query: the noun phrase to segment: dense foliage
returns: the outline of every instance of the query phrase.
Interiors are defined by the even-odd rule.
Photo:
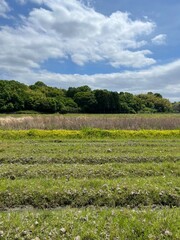
[[[79,112],[88,113],[134,113],[145,112],[149,113],[162,112],[180,112],[179,103],[172,104],[169,100],[164,98],[159,93],[155,93],[150,92],[146,94],[133,95],[133,94],[125,92],[114,92],[106,90],[92,90],[87,86],[76,87],[71,87],[67,90],[61,89],[54,87],[50,87],[39,81],[32,85],[28,86],[13,80],[12,81],[0,80],[0,112],[3,113],[25,111],[35,111],[45,113],[75,113]]]

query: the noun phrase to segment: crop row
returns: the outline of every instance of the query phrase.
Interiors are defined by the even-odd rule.
[[[177,139],[141,139],[128,140],[120,139],[111,141],[106,139],[97,141],[93,140],[92,141],[84,139],[78,140],[71,140],[45,139],[34,140],[36,139],[25,139],[23,138],[19,140],[3,140],[0,144],[0,163],[16,163],[27,164],[56,163],[60,164],[64,163],[73,164],[71,163],[90,164],[100,164],[116,162],[117,163],[125,163],[132,162],[130,163],[151,162],[162,162],[166,161],[171,162],[176,162],[180,160],[180,141]]]
[[[0,158],[0,164],[29,164],[89,164],[91,165],[113,163],[146,163],[155,162],[153,163],[171,162],[169,163],[179,162],[180,158],[179,156],[162,156],[154,157],[156,156],[150,157],[143,157],[139,156],[135,157],[128,156],[120,157],[122,156],[116,157],[110,157],[112,156],[106,157],[102,157],[100,156],[96,157],[92,156],[88,157],[73,157],[69,156],[49,158],[45,156],[42,156],[42,158],[38,158],[30,156],[28,157],[6,157]]]
[[[6,212],[0,213],[1,222],[0,223],[0,238],[3,240],[10,239],[8,240],[21,239],[49,239],[57,240],[61,239],[66,240],[72,239],[77,240],[102,240],[100,239],[109,240],[123,240],[127,239],[136,240],[144,239],[155,240],[178,240],[180,236],[180,230],[179,226],[180,218],[180,210],[176,208],[172,209],[167,208],[154,210],[155,209],[136,209],[132,210],[121,208],[122,209],[106,208],[97,208],[91,207],[89,208],[73,209],[69,208],[60,209],[55,211],[43,210],[39,211],[29,210],[18,212]]]
[[[90,205],[115,207],[119,206],[124,207],[130,206],[130,207],[155,205],[170,206],[180,206],[180,196],[179,179],[175,177],[151,177],[147,178],[119,178],[111,180],[89,179],[85,178],[80,180],[76,179],[45,179],[47,178],[24,180],[26,179],[14,180],[1,180],[0,193],[0,209],[13,208],[20,206],[32,206],[38,208],[53,208],[63,206],[81,207]]]
[[[28,165],[16,164],[2,164],[0,170],[0,179],[8,179],[8,178],[13,180],[19,178],[27,179],[36,178],[53,178],[55,179],[64,178],[68,179],[73,178],[79,179],[83,178],[94,179],[92,178],[107,179],[112,179],[120,177],[138,177],[161,176],[173,176],[180,177],[180,166],[179,162],[171,162],[153,163],[155,162],[150,163],[149,163],[120,164],[114,163],[110,163],[102,165],[93,165],[71,164],[36,164],[32,165],[26,164]]]

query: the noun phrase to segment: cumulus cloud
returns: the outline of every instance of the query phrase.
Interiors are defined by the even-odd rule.
[[[1,0],[0,3],[0,17],[7,17],[7,15],[6,15],[10,10],[10,8],[8,4],[5,0]]]
[[[148,56],[152,53],[147,49],[142,50],[141,47],[145,45],[144,36],[148,35],[153,31],[155,24],[149,21],[132,20],[128,13],[116,12],[109,17],[97,12],[92,8],[85,6],[82,1],[72,0],[28,0],[38,4],[36,8],[32,9],[27,17],[24,16],[20,25],[16,28],[10,27],[3,27],[0,32],[1,53],[0,58],[1,63],[3,62],[0,67],[8,70],[12,67],[39,68],[42,62],[50,58],[59,59],[65,59],[69,58],[75,63],[79,65],[83,65],[89,62],[105,61],[114,67],[126,66],[138,68],[154,64],[155,60]],[[22,3],[28,2],[26,0],[18,0]]]
[[[27,84],[31,84],[38,80],[42,81],[48,85],[57,87],[62,88],[67,88],[70,86],[78,87],[77,86],[87,85],[94,89],[107,89],[120,92],[123,91],[131,92],[135,94],[142,93],[146,93],[150,91],[155,92],[159,92],[165,97],[173,101],[179,101],[180,85],[179,79],[180,73],[180,60],[177,60],[169,64],[153,66],[146,70],[126,71],[120,73],[102,74],[87,75],[71,74],[61,74],[49,72],[45,70],[34,71],[30,70],[24,70],[20,71],[16,69],[14,69],[13,75],[11,71],[6,73],[3,77],[6,79],[16,79]]]
[[[82,3],[86,1],[70,0],[15,0],[22,4],[30,1],[38,5],[29,11],[28,16],[23,16],[19,25],[15,27],[9,26],[0,27],[0,79],[15,79],[27,84],[31,84],[39,79],[47,84],[64,88],[71,86],[78,86],[86,84],[93,88],[106,88],[115,91],[126,91],[136,93],[151,91],[160,92],[164,96],[173,99],[177,99],[180,88],[179,82],[180,70],[180,60],[161,66],[150,66],[156,62],[154,58],[149,57],[151,53],[148,49],[148,38],[156,27],[154,23],[147,19],[143,20],[132,20],[128,13],[118,11],[113,13],[109,17],[97,12],[92,8]],[[97,63],[95,62],[103,61],[118,69],[120,66],[135,68],[136,70],[108,74],[78,75],[52,73],[42,69],[40,64],[49,59],[63,60],[70,59],[76,64],[82,66],[89,62]],[[152,39],[153,44],[159,44],[166,40],[166,34],[161,34]],[[137,70],[137,68],[149,67],[147,70]]]
[[[156,36],[152,39],[152,43],[156,45],[162,45],[166,44],[166,40],[167,36],[166,34],[161,34]]]

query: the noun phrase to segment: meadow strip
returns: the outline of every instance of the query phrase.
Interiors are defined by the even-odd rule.
[[[0,170],[0,179],[15,179],[20,178],[18,179],[46,178],[50,178],[59,179],[64,178],[68,179],[73,178],[79,179],[84,178],[91,179],[95,178],[104,179],[114,179],[120,177],[137,177],[162,176],[166,177],[167,176],[173,176],[180,177],[180,162],[167,162],[157,163],[151,162],[153,163],[144,163],[124,164],[110,163],[102,165],[93,165],[71,164],[36,164],[32,165],[26,164],[28,165],[16,164],[2,164]]]
[[[41,178],[42,179],[1,180],[0,191],[0,208],[2,209],[19,207],[20,206],[32,206],[38,208],[53,208],[62,206],[81,207],[90,205],[99,206],[117,207],[118,206],[125,207],[150,206],[154,205],[171,206],[180,206],[180,193],[179,178],[175,177],[166,177],[162,177],[136,178],[119,178],[111,180],[95,179],[66,179],[62,180]]]
[[[22,138],[20,139],[12,140],[3,139],[0,143],[0,164],[10,163],[33,164],[52,164],[56,163],[61,164],[93,164],[118,163],[129,163],[154,162],[158,163],[163,162],[178,162],[180,159],[180,143],[179,139],[175,138],[157,139],[151,138],[119,139],[102,139],[98,140],[84,139],[62,139],[54,138],[48,139],[44,138],[40,139],[34,138],[28,139]]]
[[[78,209],[74,208],[66,208],[55,211],[43,210],[38,211],[32,210],[27,211],[6,212],[0,213],[1,222],[0,223],[1,239],[5,240],[6,239],[50,239],[57,240],[62,239],[67,240],[71,239],[84,240],[96,240],[107,239],[112,240],[116,239],[118,240],[122,239],[123,240],[128,239],[135,240],[139,239],[144,240],[148,239],[155,240],[178,240],[180,237],[180,228],[178,223],[180,222],[180,210],[176,208],[172,209],[166,208],[153,210],[149,208],[145,209],[137,209],[131,210],[123,208],[119,209],[115,208],[97,208],[92,207],[88,208],[82,208]]]

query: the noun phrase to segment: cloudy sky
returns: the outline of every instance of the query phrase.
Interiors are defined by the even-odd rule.
[[[154,1],[144,0],[0,0],[0,79],[12,79],[17,80],[26,84],[32,84],[38,81],[42,81],[48,85],[63,88],[67,88],[71,86],[77,86],[88,85],[93,89],[100,88],[115,91],[127,91],[133,93],[158,92],[172,101],[180,101],[180,0],[158,0]]]

